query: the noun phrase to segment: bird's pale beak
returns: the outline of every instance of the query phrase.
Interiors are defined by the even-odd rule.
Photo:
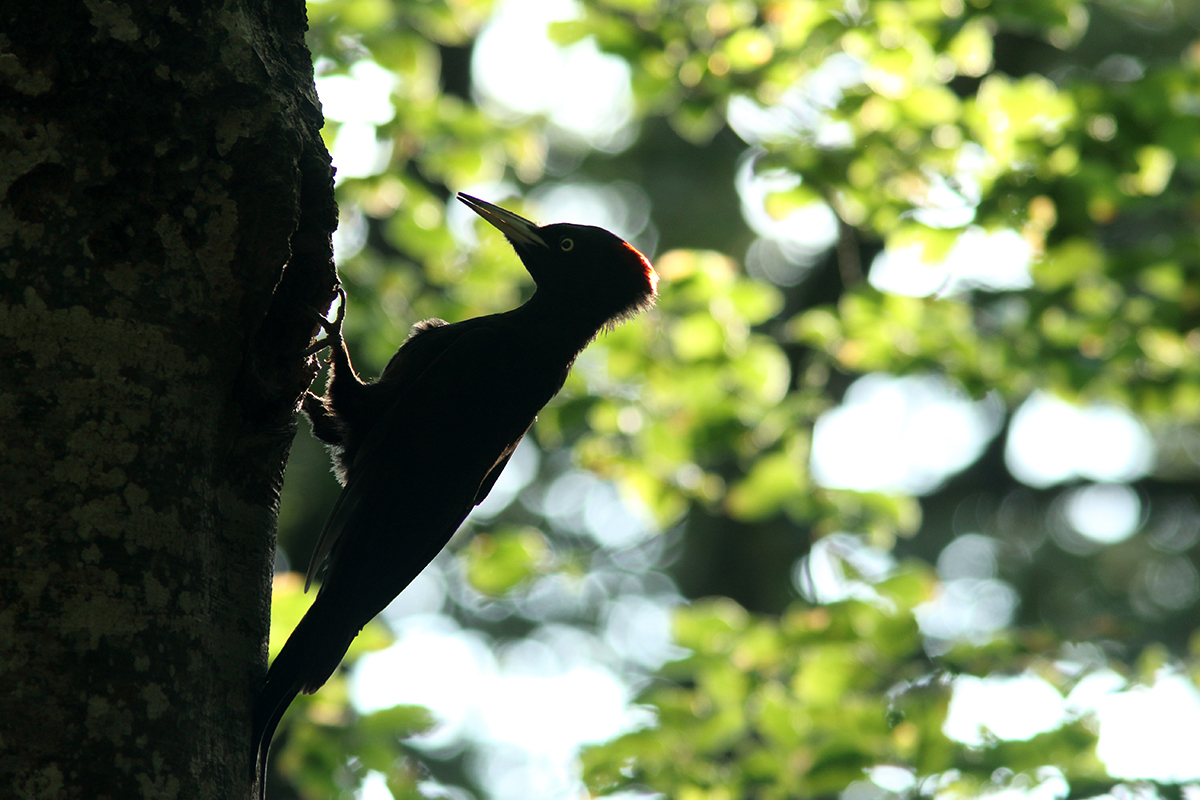
[[[537,245],[545,249],[548,245],[537,232],[538,226],[526,219],[508,210],[460,192],[456,197],[499,230],[515,245]]]

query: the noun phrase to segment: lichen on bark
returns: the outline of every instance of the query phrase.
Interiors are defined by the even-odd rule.
[[[329,300],[334,279],[329,242],[336,218],[328,156],[324,150],[300,3],[74,3],[51,0],[0,12],[0,284],[0,591],[0,720],[0,782],[21,797],[235,797],[249,794],[248,706],[263,669],[274,516],[298,398],[312,378],[312,365],[302,355],[314,325],[303,309]]]

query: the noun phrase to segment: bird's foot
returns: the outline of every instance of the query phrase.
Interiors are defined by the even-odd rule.
[[[313,343],[310,347],[306,349],[303,355],[306,358],[336,343],[341,341],[341,330],[346,308],[346,294],[344,288],[339,284],[337,288],[339,303],[335,319],[331,321],[324,315],[309,306],[308,310],[324,331],[325,336]]]

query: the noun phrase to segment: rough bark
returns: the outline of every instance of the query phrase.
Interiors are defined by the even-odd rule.
[[[333,292],[330,234],[337,221],[329,162],[322,142],[301,0],[125,3],[108,0],[5,2],[0,8],[0,676],[0,794],[25,798],[225,798],[247,796],[250,786],[249,707],[263,673],[275,514],[298,398],[313,377],[312,361],[302,355],[315,327],[306,307],[325,307]]]

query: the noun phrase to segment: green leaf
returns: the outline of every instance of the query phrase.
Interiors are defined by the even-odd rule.
[[[405,738],[431,730],[437,724],[433,714],[423,706],[399,704],[364,715],[359,723],[359,729],[365,736],[383,736],[393,740]]]
[[[500,530],[494,533],[478,533],[464,552],[467,577],[473,587],[487,595],[500,596],[537,575],[548,556],[548,548],[544,536],[534,528]]]
[[[1096,273],[1102,270],[1104,265],[1104,256],[1101,250],[1092,242],[1082,239],[1071,239],[1048,251],[1042,260],[1034,264],[1032,271],[1035,282],[1045,291],[1052,292],[1074,283],[1083,276]]]
[[[805,468],[794,453],[778,452],[757,459],[747,476],[732,488],[726,498],[726,508],[733,517],[748,521],[765,519],[778,513],[788,504],[799,500],[807,488],[807,476]]]
[[[734,72],[747,72],[761,67],[771,60],[774,54],[774,46],[764,31],[748,26],[735,32],[724,43],[722,51],[729,61],[730,67]]]

